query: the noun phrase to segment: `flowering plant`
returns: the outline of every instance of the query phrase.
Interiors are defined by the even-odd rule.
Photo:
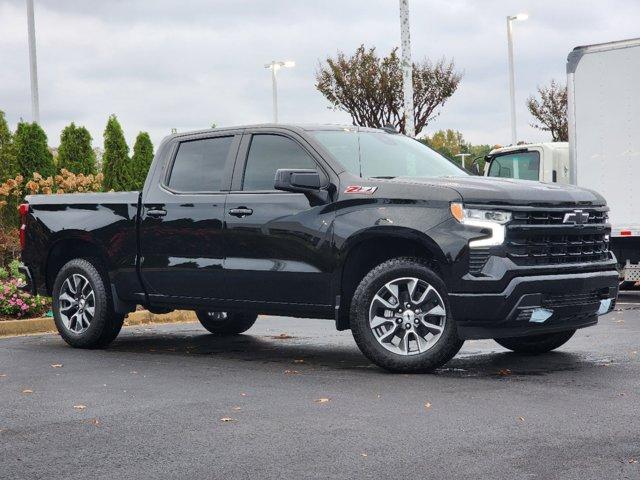
[[[48,299],[39,295],[34,296],[27,292],[21,291],[19,287],[23,281],[18,278],[11,278],[9,279],[0,281],[0,315],[16,317],[16,318],[40,316],[47,312],[50,307],[50,303]]]

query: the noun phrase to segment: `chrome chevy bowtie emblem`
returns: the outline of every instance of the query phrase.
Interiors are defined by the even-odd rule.
[[[563,219],[563,223],[568,224],[574,224],[579,225],[586,224],[589,219],[589,213],[582,210],[574,210],[573,212],[569,212],[565,214]]]

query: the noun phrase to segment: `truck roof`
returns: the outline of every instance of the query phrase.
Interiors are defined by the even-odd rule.
[[[601,51],[632,47],[640,45],[640,38],[633,38],[621,40],[601,43],[581,46],[576,47],[568,54],[566,68],[566,73],[569,74],[575,73],[577,66],[583,55],[597,51]]]
[[[492,155],[497,153],[501,153],[513,151],[517,151],[522,150],[533,147],[541,147],[544,149],[552,150],[567,149],[569,146],[568,142],[542,142],[538,143],[533,143],[517,145],[513,145],[509,146],[492,149],[488,155]]]
[[[357,129],[360,131],[365,131],[386,133],[390,133],[383,129],[358,126],[343,124],[308,124],[286,123],[264,123],[260,124],[256,124],[240,125],[224,127],[220,127],[174,133],[165,138],[171,138],[202,133],[212,132],[213,131],[218,132],[228,130],[233,130],[255,128],[277,128],[298,131],[332,130],[336,131],[343,130],[350,130]]]

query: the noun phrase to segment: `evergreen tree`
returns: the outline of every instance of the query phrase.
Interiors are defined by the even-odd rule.
[[[148,172],[154,156],[153,147],[149,134],[146,132],[140,132],[137,137],[133,148],[132,165],[132,182],[129,189],[136,190],[141,190],[144,184]]]
[[[47,142],[47,137],[43,129],[36,123],[21,122],[18,123],[15,135],[13,140],[15,153],[17,161],[18,172],[26,179],[30,179],[35,171],[46,177],[55,175],[55,167],[53,161],[53,156],[48,147]]]
[[[13,142],[13,137],[10,130],[3,111],[0,110],[0,182],[13,177],[17,174],[17,168]]]
[[[91,136],[88,130],[81,126],[77,127],[73,122],[64,129],[61,134],[60,146],[58,150],[58,169],[66,169],[77,174],[81,173],[86,174],[96,174],[95,154],[91,146]]]
[[[126,143],[122,128],[115,115],[113,113],[109,118],[104,133],[104,143],[103,166],[104,181],[103,184],[105,190],[123,191],[128,189],[131,183],[131,177],[129,155],[129,148]]]

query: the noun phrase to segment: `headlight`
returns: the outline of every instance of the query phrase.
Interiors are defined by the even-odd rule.
[[[504,244],[506,229],[504,225],[510,221],[512,217],[511,212],[496,210],[465,209],[462,203],[452,203],[450,207],[452,216],[461,223],[465,225],[491,230],[491,235],[480,239],[471,240],[469,243],[470,248],[474,248],[487,247],[500,245]]]

